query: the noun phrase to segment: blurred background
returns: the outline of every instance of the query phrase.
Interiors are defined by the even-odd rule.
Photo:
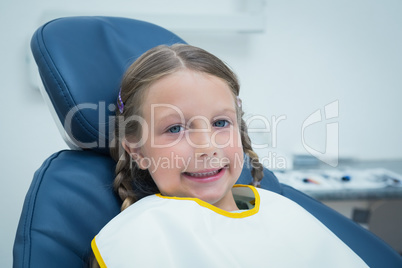
[[[224,60],[238,74],[241,84],[241,97],[248,117],[261,116],[269,123],[269,132],[254,135],[259,144],[267,142],[276,153],[277,158],[285,159],[288,169],[292,167],[294,155],[310,155],[305,145],[325,154],[327,146],[327,123],[335,123],[337,128],[335,157],[358,161],[400,161],[402,157],[402,125],[400,120],[402,93],[402,2],[397,0],[334,0],[330,1],[308,0],[206,0],[202,1],[190,0],[124,0],[106,1],[102,0],[68,1],[33,0],[1,0],[0,5],[1,60],[0,65],[1,101],[0,110],[0,149],[1,164],[0,211],[1,215],[0,238],[0,267],[11,267],[13,242],[24,199],[34,173],[46,158],[56,151],[67,148],[40,94],[35,66],[31,58],[29,45],[32,34],[40,26],[51,19],[64,16],[91,15],[119,16],[148,20],[173,31],[189,43],[204,48]],[[303,128],[305,121],[317,110],[322,111],[322,120]],[[336,102],[335,117],[325,118],[325,107]],[[262,121],[255,120],[255,127],[260,129]]]

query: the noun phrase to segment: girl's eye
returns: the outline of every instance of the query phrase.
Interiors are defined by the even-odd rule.
[[[170,127],[168,130],[169,133],[180,133],[178,132],[182,131],[183,127],[182,126],[176,125],[177,126]]]
[[[221,128],[225,127],[230,123],[226,120],[218,120],[214,122],[213,125],[215,127]]]

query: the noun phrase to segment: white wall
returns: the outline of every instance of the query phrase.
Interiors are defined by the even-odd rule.
[[[402,98],[402,52],[402,2],[397,0],[335,0],[331,1],[307,0],[296,1],[284,0],[267,0],[265,8],[266,20],[266,29],[264,33],[250,34],[236,34],[230,33],[210,34],[178,33],[189,43],[203,47],[225,60],[240,75],[243,103],[249,115],[260,114],[266,117],[286,115],[287,119],[278,124],[277,148],[287,154],[305,152],[301,142],[301,127],[304,120],[313,112],[334,101],[339,101],[339,117],[332,121],[339,122],[339,156],[367,159],[402,158],[402,125],[399,118],[402,113],[402,107],[399,102]],[[30,37],[41,21],[44,13],[50,11],[62,11],[66,14],[93,12],[97,10],[133,12],[226,13],[235,11],[242,5],[240,0],[210,1],[181,0],[160,1],[94,1],[4,0],[0,2],[0,32],[1,36],[0,87],[1,96],[0,129],[2,184],[0,188],[0,210],[2,217],[0,229],[0,267],[10,267],[12,262],[11,252],[16,229],[24,198],[34,172],[49,155],[61,149],[66,148],[38,91],[33,89],[27,68],[26,58]],[[325,148],[325,126],[324,122],[311,127],[306,133],[306,142],[319,150]],[[99,15],[108,15],[106,11]]]

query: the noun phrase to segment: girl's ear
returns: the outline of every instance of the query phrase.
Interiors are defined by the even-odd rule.
[[[122,144],[122,146],[126,152],[130,155],[131,159],[135,161],[136,162],[138,167],[143,170],[146,170],[148,167],[144,165],[148,161],[143,161],[144,157],[141,151],[141,147],[134,146],[137,144],[131,142],[126,139],[123,139]]]

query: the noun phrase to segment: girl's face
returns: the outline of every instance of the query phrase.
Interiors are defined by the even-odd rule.
[[[232,187],[240,175],[243,165],[243,151],[241,143],[234,98],[229,86],[220,78],[204,73],[187,70],[182,70],[165,77],[152,84],[148,90],[143,105],[143,116],[146,123],[143,123],[143,134],[140,147],[136,149],[129,149],[141,169],[148,169],[160,192],[166,196],[189,197],[195,197],[228,211],[237,209],[231,191]]]

